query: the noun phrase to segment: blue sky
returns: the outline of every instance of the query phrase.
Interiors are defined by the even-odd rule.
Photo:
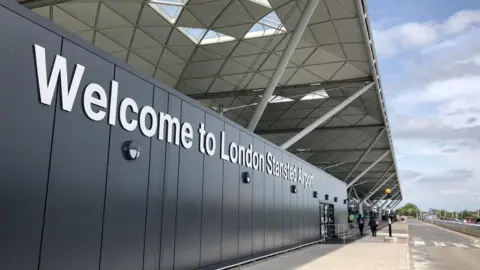
[[[368,0],[368,10],[374,37],[381,76],[396,154],[400,178],[405,202],[416,203],[421,209],[440,208],[451,210],[474,209],[480,208],[480,0],[408,0],[398,1]]]

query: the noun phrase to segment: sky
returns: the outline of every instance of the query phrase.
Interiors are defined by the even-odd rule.
[[[368,0],[368,12],[373,33],[382,84],[396,157],[403,198],[402,204],[412,202],[425,211],[429,208],[444,209],[451,211],[480,208],[480,1],[476,0],[387,0]]]

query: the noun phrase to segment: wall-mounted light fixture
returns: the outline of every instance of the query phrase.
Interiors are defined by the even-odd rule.
[[[334,202],[337,202],[338,201],[338,197],[334,197]]]
[[[122,148],[122,152],[124,156],[127,160],[135,160],[139,158],[141,152],[141,148],[139,144],[136,142],[132,140],[131,140],[123,143]]]
[[[242,174],[242,178],[244,183],[250,183],[251,181],[251,177],[249,173],[250,172],[243,172]]]
[[[316,191],[313,192],[313,197],[316,198],[318,198],[318,192]]]
[[[325,200],[329,200],[329,195],[327,194],[325,194]]]
[[[291,185],[291,192],[293,193],[297,193],[297,189],[296,185]]]

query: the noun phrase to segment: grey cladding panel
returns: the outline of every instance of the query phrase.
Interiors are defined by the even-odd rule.
[[[204,160],[204,173],[202,209],[202,214],[201,261],[200,266],[205,266],[212,265],[220,261],[221,251],[222,211],[222,198],[223,176],[223,171],[224,162],[219,158],[220,144],[217,139],[216,148],[216,154],[212,156],[205,155]],[[225,125],[223,121],[216,118],[206,113],[205,129],[219,138],[220,132],[224,130]]]
[[[139,129],[129,132],[125,130],[118,124],[111,129],[110,147],[108,165],[108,172],[104,216],[103,239],[101,257],[101,270],[129,270],[142,269],[146,211],[149,163],[148,154],[143,158],[133,161],[125,160],[122,150],[122,146],[126,141],[134,140],[144,149],[150,149],[150,139],[142,135]],[[130,73],[118,67],[115,70],[115,79],[119,84],[118,101],[122,100],[128,96],[137,102],[139,108],[153,105],[153,86]],[[135,119],[139,116],[128,110],[127,119]]]
[[[240,178],[239,209],[239,257],[244,257],[252,254],[252,249],[253,241],[252,237],[253,221],[253,210],[252,206],[253,194],[253,183],[244,183]],[[240,132],[240,144],[247,148],[251,144],[253,148],[253,141],[252,136],[247,134],[244,132]],[[252,177],[253,170],[245,166],[240,166],[240,176],[244,173],[248,173]],[[246,150],[245,152],[246,157],[248,156]]]
[[[61,98],[57,99],[57,104],[51,162],[49,186],[46,209],[40,269],[68,269],[77,270],[97,269],[99,265],[103,216],[103,208],[107,170],[108,150],[110,131],[110,126],[107,122],[107,117],[98,123],[85,117],[81,96],[90,82],[95,82],[102,86],[108,96],[110,96],[109,86],[114,74],[114,65],[67,41],[63,41],[62,53],[68,60],[67,65],[71,82],[75,64],[89,63],[89,68],[86,68],[71,112],[67,112],[61,109]]]
[[[193,133],[205,120],[205,113],[197,108],[184,101],[182,103],[182,122],[188,127],[188,122],[192,127],[191,132],[193,139],[186,139],[186,146],[181,141],[182,147],[180,147],[179,172],[177,194],[177,212],[175,252],[175,269],[193,269],[198,268],[200,261],[201,216],[202,198],[203,171],[204,165],[204,155],[198,151],[199,147],[199,138],[198,133]],[[190,150],[187,148],[191,142]]]
[[[166,159],[164,175],[165,183],[164,182],[163,196],[162,225],[160,259],[160,269],[173,269],[174,265],[175,237],[176,230],[177,196],[177,192],[179,157],[179,147],[172,144],[167,144],[166,149]],[[180,99],[169,94],[168,112],[172,117],[174,116],[180,119],[181,113],[181,107],[182,103]]]
[[[47,70],[51,70],[55,54],[60,53],[61,45],[61,38],[53,33],[7,10],[0,6],[0,77],[2,84],[0,91],[0,137],[3,142],[0,147],[2,154],[0,165],[2,176],[0,183],[0,212],[3,218],[0,224],[0,269],[36,269],[38,265],[46,189],[47,185],[55,107],[42,105],[39,101],[33,48],[33,44],[39,44],[47,50],[46,56]],[[56,104],[54,99],[51,104]]]
[[[253,170],[252,180],[253,186],[253,236],[253,253],[264,252],[265,246],[266,216],[267,212],[265,208],[266,194],[266,175],[262,172],[257,170]],[[265,153],[264,143],[257,139],[254,139],[253,145],[255,150],[261,153]],[[270,193],[267,195],[271,195]]]
[[[224,181],[223,186],[223,214],[222,221],[223,219],[222,228],[222,256],[221,254],[222,261],[226,261],[236,259],[238,255],[238,244],[239,226],[238,222],[239,218],[239,187],[240,181],[239,170],[239,166],[228,161],[224,161],[224,170],[223,177]],[[240,134],[239,130],[225,123],[225,148],[227,149],[231,142],[239,142],[240,138]]]
[[[160,260],[160,256],[162,220],[163,192],[164,187],[166,154],[166,142],[154,137],[150,139],[151,143],[150,156],[149,184],[148,195],[145,240],[144,265],[144,270],[154,270],[159,269]],[[155,88],[154,93],[154,99],[153,108],[157,111],[167,111],[168,107],[168,93],[158,88]]]
[[[265,182],[265,191],[264,195],[265,205],[265,249],[273,249],[275,246],[275,216],[276,218],[275,211],[276,207],[275,200],[275,181],[273,176],[269,174],[264,174]],[[265,143],[265,152],[273,152],[273,147]]]

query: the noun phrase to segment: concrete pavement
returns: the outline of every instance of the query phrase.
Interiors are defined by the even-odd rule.
[[[480,269],[480,239],[468,236],[439,227],[435,225],[416,220],[409,220],[408,223],[410,239],[411,259],[412,266],[416,270],[436,270],[459,269]]]
[[[385,243],[382,236],[374,237],[367,235],[347,245],[339,244],[326,244],[318,245],[285,254],[275,258],[242,267],[239,269],[250,270],[289,270],[293,269],[300,270],[326,269],[333,270],[343,270],[347,269],[356,270],[402,270],[411,269],[409,247],[407,238],[400,238],[398,243]],[[393,226],[393,233],[403,234],[408,233],[408,225],[396,223]],[[388,233],[388,227],[379,231],[379,233],[384,234]]]

